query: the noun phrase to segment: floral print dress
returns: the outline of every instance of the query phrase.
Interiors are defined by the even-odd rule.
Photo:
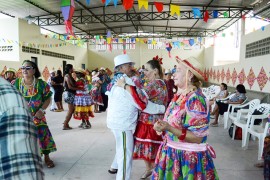
[[[134,135],[135,139],[134,144],[134,149],[133,158],[136,159],[143,159],[149,161],[154,162],[159,147],[162,142],[162,137],[156,133],[156,132],[153,128],[154,124],[159,120],[163,120],[164,114],[157,114],[153,115],[145,113],[146,112],[141,112],[138,119],[138,123]],[[144,89],[149,98],[148,100],[154,103],[166,106],[167,104],[168,98],[168,94],[165,82],[162,80],[158,79],[148,83],[143,89]]]
[[[24,86],[22,82],[22,78],[18,78],[15,82],[15,86],[23,96],[27,102],[28,104],[29,109],[33,117],[33,121],[36,127],[37,125],[39,142],[41,154],[46,154],[46,155],[52,152],[56,151],[56,145],[53,138],[51,133],[47,124],[46,118],[44,115],[42,119],[39,119],[33,115],[37,114],[36,113],[42,106],[45,101],[51,97],[52,93],[50,90],[50,86],[47,83],[40,79],[37,79],[37,83],[31,88],[29,88],[29,89]]]
[[[184,128],[188,131],[193,133],[195,136],[203,138],[201,144],[189,143],[184,141],[180,141],[177,136],[167,131],[164,135],[164,143],[160,146],[155,163],[155,167],[152,176],[152,180],[217,180],[219,179],[216,171],[214,165],[211,155],[213,156],[213,150],[210,148],[206,148],[206,150],[201,151],[187,150],[183,150],[180,148],[174,148],[168,144],[173,142],[178,147],[183,144],[187,145],[187,147],[203,145],[205,144],[205,147],[209,147],[206,143],[207,139],[209,123],[209,111],[208,104],[205,98],[200,89],[197,90],[186,95],[175,96],[167,109],[164,117],[164,121],[166,121],[172,126],[180,129]]]

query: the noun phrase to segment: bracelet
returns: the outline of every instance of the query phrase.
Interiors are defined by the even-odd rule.
[[[186,136],[187,130],[183,128],[182,131],[182,133],[180,137],[177,138],[182,141],[184,140]]]
[[[126,89],[127,84],[128,86],[127,82],[124,86],[124,89]]]
[[[41,108],[39,109],[43,114],[47,114],[46,113],[45,109]]]

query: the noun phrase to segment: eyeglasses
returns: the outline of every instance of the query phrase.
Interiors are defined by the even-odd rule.
[[[34,67],[30,66],[22,66],[21,69],[23,70],[27,70],[34,69]]]

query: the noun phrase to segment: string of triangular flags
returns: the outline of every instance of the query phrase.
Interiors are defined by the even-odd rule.
[[[181,8],[180,5],[170,4],[170,15],[172,16],[176,16],[174,15],[180,16],[181,12]],[[125,10],[129,10],[133,7],[134,3],[134,0],[123,0],[122,3],[123,6]],[[143,7],[146,10],[148,10],[149,1],[147,0],[138,0],[138,7],[140,11]],[[202,18],[202,13],[200,9],[198,8],[192,8],[193,16],[195,18]],[[164,8],[163,9],[164,4],[161,2],[154,2],[155,7],[158,12],[160,13],[162,12]],[[101,1],[105,6],[105,7],[109,5],[112,1],[115,7],[118,5],[118,0],[101,0]],[[210,17],[209,14],[210,13],[206,10],[204,13],[203,19],[206,23]],[[213,18],[217,18],[219,13],[218,12],[217,10],[213,10],[212,16]],[[229,17],[229,14],[226,10],[223,14],[224,17],[227,18]],[[90,5],[90,0],[86,0],[87,5]],[[81,0],[77,0],[75,1],[79,1]],[[64,1],[66,0],[61,0]]]

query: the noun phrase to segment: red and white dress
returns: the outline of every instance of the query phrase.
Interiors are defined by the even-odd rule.
[[[134,135],[135,138],[134,147],[133,159],[143,159],[149,161],[154,162],[156,156],[160,145],[162,142],[162,137],[156,134],[156,132],[153,128],[154,124],[159,120],[163,120],[164,116],[164,114],[156,114],[154,115],[143,112],[141,112],[138,119],[138,123]],[[143,88],[149,97],[149,99],[148,100],[154,103],[162,105],[167,106],[168,96],[166,85],[164,81],[159,79],[157,79],[151,82],[150,82]]]

